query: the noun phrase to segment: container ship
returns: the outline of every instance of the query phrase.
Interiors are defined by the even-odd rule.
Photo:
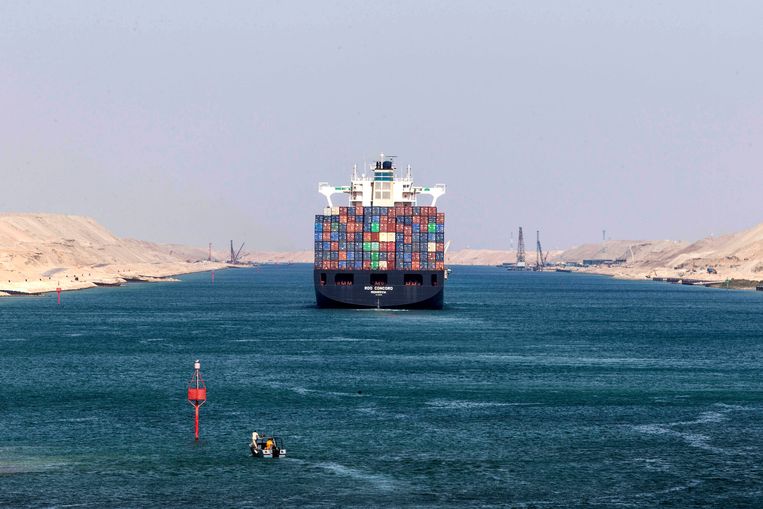
[[[315,215],[315,242],[314,281],[317,305],[323,307],[433,309],[442,309],[444,300],[444,288],[447,272],[445,266],[445,214],[437,210],[437,199],[447,191],[443,184],[427,187],[414,185],[409,165],[404,176],[398,176],[393,158],[382,157],[370,166],[371,176],[359,175],[354,166],[350,186],[335,186],[320,182],[318,191],[326,197],[328,204],[322,215]],[[331,196],[340,193],[349,195],[349,206],[334,206]],[[431,195],[431,205],[419,206],[416,201],[420,195]]]

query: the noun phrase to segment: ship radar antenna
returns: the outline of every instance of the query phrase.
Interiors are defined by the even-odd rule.
[[[406,177],[407,179],[411,179],[411,176],[412,168],[410,164],[407,165]]]
[[[352,178],[353,180],[357,180],[357,164],[354,164],[353,167],[353,171]]]

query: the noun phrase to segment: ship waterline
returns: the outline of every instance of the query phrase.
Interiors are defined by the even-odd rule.
[[[445,271],[424,271],[410,272],[393,270],[383,272],[314,270],[316,300],[319,307],[403,308],[412,309],[442,309],[444,301],[444,291]],[[384,280],[373,280],[382,276]],[[353,284],[344,283],[351,279]]]

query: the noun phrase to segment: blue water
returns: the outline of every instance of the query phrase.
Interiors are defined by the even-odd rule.
[[[0,507],[221,507],[308,506],[717,507],[763,507],[763,293],[716,290],[573,274],[504,272],[496,268],[456,267],[447,286],[445,311],[315,310],[310,267],[301,265],[217,272],[214,286],[208,274],[185,275],[180,283],[141,284],[64,293],[62,307],[55,306],[55,296],[0,299]],[[192,408],[184,399],[195,358],[201,359],[210,399],[201,412],[202,441],[194,444]],[[289,457],[279,460],[252,459],[246,446],[253,430],[284,436]]]

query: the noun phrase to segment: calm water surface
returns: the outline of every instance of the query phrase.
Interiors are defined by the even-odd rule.
[[[763,507],[763,293],[725,291],[557,273],[508,273],[495,268],[455,268],[447,287],[445,311],[315,310],[310,267],[299,265],[218,272],[213,286],[208,273],[184,276],[181,283],[143,284],[66,293],[59,308],[54,296],[0,299],[0,507],[189,507],[323,506],[698,507]],[[202,408],[202,441],[194,444],[192,408],[184,399],[195,358],[201,358],[210,401]],[[246,445],[253,430],[285,436],[288,459],[252,460]]]

